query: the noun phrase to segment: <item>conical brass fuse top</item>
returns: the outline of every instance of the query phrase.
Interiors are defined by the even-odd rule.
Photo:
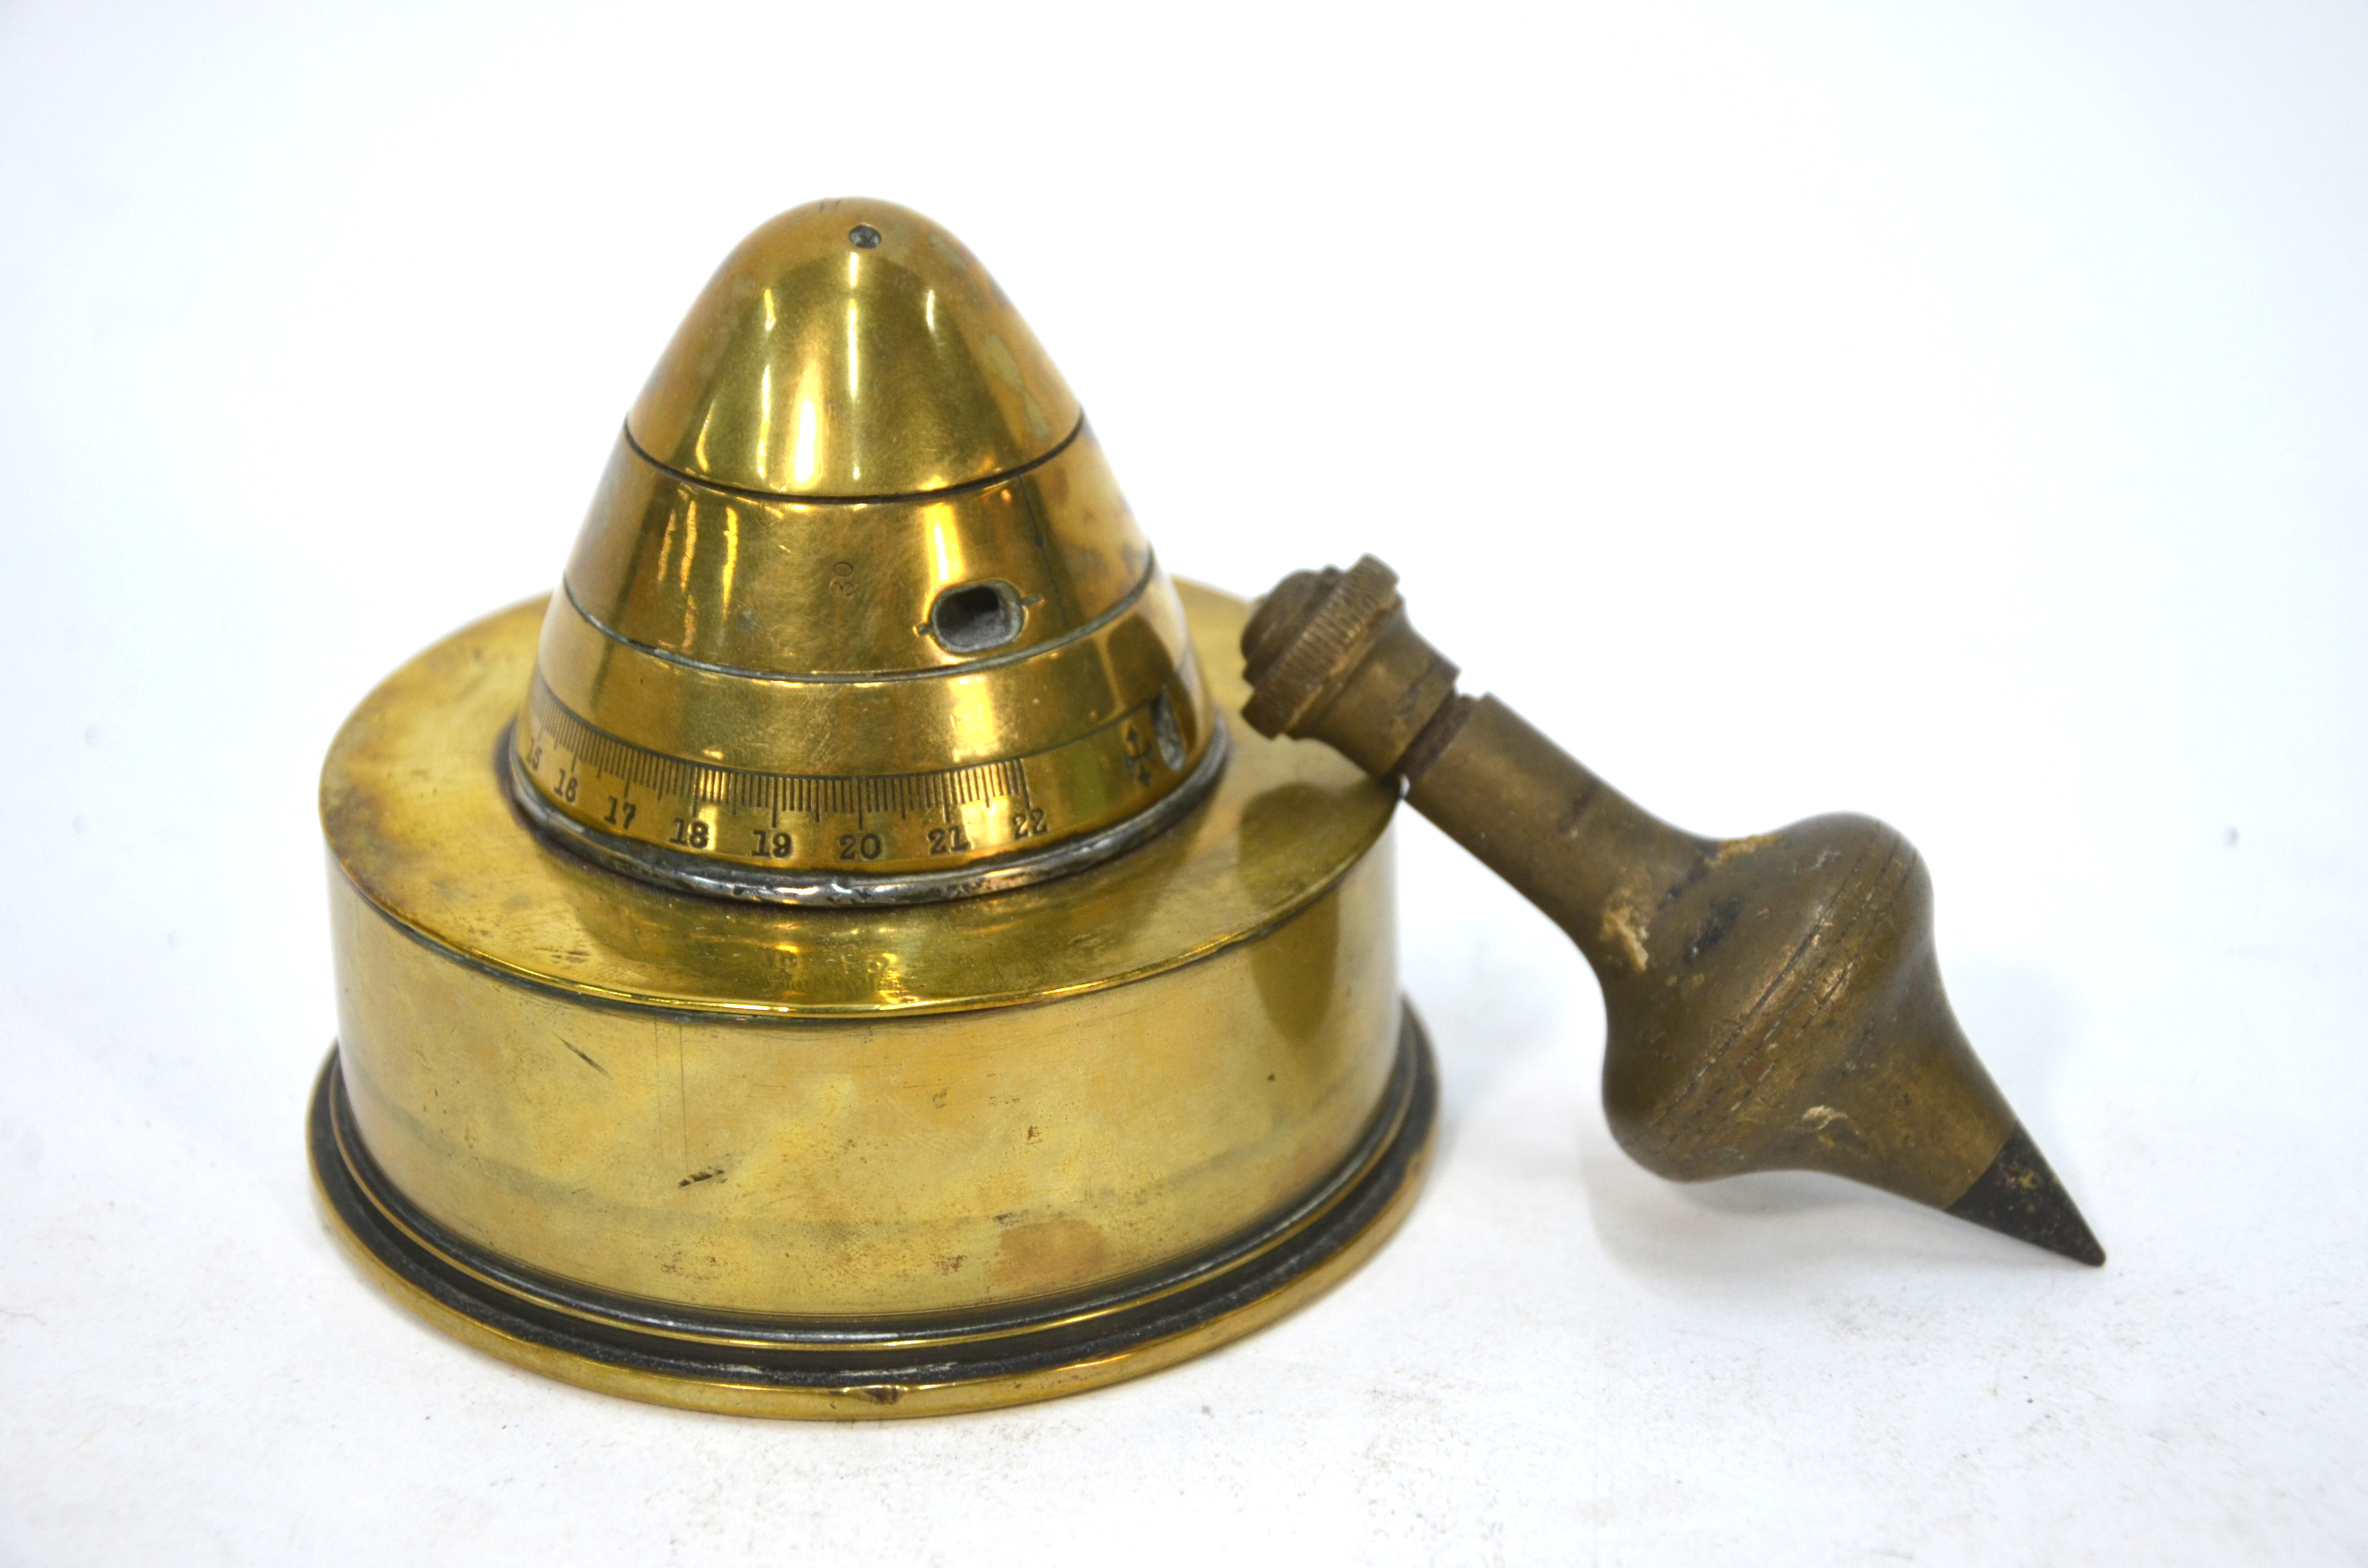
[[[726,260],[692,307],[629,415],[544,624],[535,673],[514,731],[512,764],[520,805],[571,846],[613,868],[692,891],[781,903],[900,903],[993,891],[1075,869],[1152,835],[1190,807],[1223,767],[1223,726],[1214,724],[1178,596],[1137,527],[1077,402],[1026,324],[977,260],[943,228],[889,202],[839,199],[793,210],[757,230]]]

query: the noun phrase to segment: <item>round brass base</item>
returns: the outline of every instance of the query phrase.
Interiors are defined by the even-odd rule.
[[[1367,1136],[1331,1177],[1289,1211],[1190,1264],[1101,1294],[992,1315],[871,1323],[685,1316],[652,1303],[600,1294],[521,1269],[467,1244],[416,1211],[382,1175],[355,1132],[336,1052],[326,1061],[312,1100],[307,1143],[318,1194],[350,1255],[399,1301],[444,1331],[517,1365],[604,1392],[689,1408],[751,1415],[839,1419],[942,1414],[1014,1404],[1084,1391],[1160,1369],[1252,1332],[1316,1296],[1358,1267],[1400,1223],[1419,1190],[1434,1131],[1438,1087],[1429,1043],[1418,1019],[1406,1009],[1392,1081]]]

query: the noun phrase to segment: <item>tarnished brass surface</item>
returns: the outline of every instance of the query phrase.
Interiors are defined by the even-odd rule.
[[[555,846],[518,814],[500,764],[503,731],[532,665],[541,605],[496,614],[421,653],[358,708],[333,746],[322,780],[339,983],[338,1091],[370,1169],[359,1174],[315,1133],[324,1185],[385,1188],[478,1284],[458,1305],[409,1277],[361,1204],[346,1228],[406,1300],[494,1350],[599,1387],[712,1408],[903,1414],[1032,1397],[1144,1369],[1255,1325],[1361,1256],[1409,1199],[1429,1129],[1428,1101],[1411,1098],[1418,1044],[1402,1042],[1386,831],[1393,796],[1328,753],[1238,733],[1230,764],[1201,807],[1146,845],[1063,879],[997,895],[877,909],[780,906],[697,899],[605,869]],[[1142,1312],[1323,1194],[1363,1193],[1284,1273],[1215,1307],[1096,1351],[1093,1369],[1057,1356],[1022,1377],[922,1379],[828,1371],[831,1335],[924,1346],[1043,1333],[1066,1313]],[[545,1290],[598,1333],[786,1340],[825,1369],[753,1380],[669,1370],[499,1326]],[[1187,586],[1189,625],[1228,706],[1247,694],[1224,654],[1243,624],[1239,602]]]
[[[1213,781],[1223,749],[1172,584],[1159,569],[1072,393],[985,269],[944,230],[894,204],[848,199],[797,209],[759,228],[724,263],[688,315],[628,418],[544,625],[537,678],[523,687],[513,751],[526,809],[564,839],[607,864],[695,891],[767,902],[882,903],[959,896],[1057,874],[1154,835]]]
[[[1827,815],[1754,837],[1717,841],[1678,831],[1637,808],[1495,699],[1457,696],[1454,667],[1411,628],[1390,570],[1369,555],[1349,571],[1293,574],[1260,605],[1241,642],[1255,689],[1244,711],[1258,730],[1326,741],[1376,776],[1403,778],[1407,800],[1528,897],[1580,947],[1601,983],[1610,1026],[1602,1083],[1612,1131],[1634,1159],[1665,1176],[1690,1181],[1779,1167],[1823,1170],[1880,1187],[2094,1265],[2103,1252],[1966,1041],[1945,999],[1932,945],[1930,882],[1915,850],[1895,831],[1865,816]]]

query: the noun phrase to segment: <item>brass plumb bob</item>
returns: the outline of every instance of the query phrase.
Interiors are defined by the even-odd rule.
[[[1338,1278],[1386,1235],[1417,1191],[1436,1103],[1428,1046],[1398,992],[1387,831],[1395,795],[1334,754],[1240,727],[1242,603],[1165,575],[1067,385],[985,268],[944,229],[889,203],[839,199],[795,210],[753,233],[702,291],[629,414],[556,592],[454,632],[390,676],[347,720],[323,769],[340,1029],[312,1108],[313,1168],[337,1234],[399,1300],[478,1347],[592,1388],[707,1409],[771,1415],[905,1415],[1036,1399],[1139,1373],[1247,1332]]]

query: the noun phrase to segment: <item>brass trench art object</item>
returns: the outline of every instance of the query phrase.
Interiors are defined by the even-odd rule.
[[[1430,1051],[1397,986],[1388,827],[1395,796],[1334,754],[1239,729],[1241,603],[1163,573],[1068,386],[980,264],[946,231],[896,206],[852,199],[803,207],[757,229],[708,283],[629,414],[557,591],[454,633],[390,676],[343,726],[323,771],[340,1030],[311,1110],[312,1165],[338,1234],[404,1304],[479,1347],[591,1388],[710,1410],[825,1417],[960,1410],[1048,1396],[1143,1372],[1248,1332],[1352,1269],[1401,1218],[1417,1187],[1435,1114]]]
[[[1924,886],[1904,845],[1818,826],[1713,846],[1645,819],[1502,710],[1452,696],[1453,670],[1412,635],[1380,568],[1292,578],[1259,609],[1163,573],[1069,388],[983,267],[944,229],[890,203],[847,199],[798,208],[750,234],[702,291],[629,414],[556,592],[452,633],[388,677],[346,722],[322,775],[340,1027],[309,1115],[311,1165],[335,1234],[397,1300],[472,1345],[586,1387],[689,1407],[772,1415],[896,1415],[983,1408],[1086,1389],[1169,1364],[1269,1323],[1351,1271],[1401,1221],[1421,1183],[1438,1099],[1429,1042],[1398,991],[1388,826],[1399,792],[1503,870],[1588,950],[1612,1003],[1614,1129],[1648,1166],[1680,1177],[1819,1163],[2043,1242],[2035,1214],[2077,1216],[1951,1027],[1914,916]],[[1758,1012],[1736,1002],[1784,940],[1858,979],[1775,987]]]

